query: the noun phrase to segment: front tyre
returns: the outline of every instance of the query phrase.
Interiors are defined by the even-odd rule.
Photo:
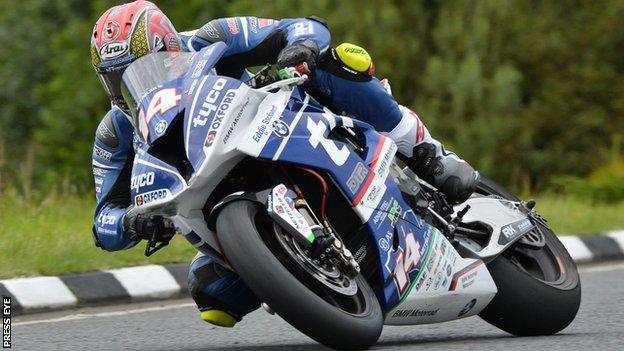
[[[549,227],[537,222],[537,230],[528,234],[526,239],[520,241],[487,265],[498,289],[498,293],[492,301],[479,315],[487,322],[509,333],[520,336],[549,335],[557,333],[569,325],[577,314],[581,299],[581,285],[576,265],[563,245]],[[509,200],[518,201],[516,197],[498,184],[482,176],[482,180],[477,191],[483,195],[493,195],[500,196]]]
[[[374,293],[364,278],[360,274],[355,280],[358,289],[354,296],[342,295],[306,275],[305,271],[297,271],[292,257],[277,241],[279,228],[259,205],[248,201],[235,201],[225,207],[217,218],[217,234],[226,257],[235,270],[261,300],[265,302],[286,321],[305,334],[324,345],[337,349],[366,349],[376,342],[381,332],[383,321],[381,309]]]

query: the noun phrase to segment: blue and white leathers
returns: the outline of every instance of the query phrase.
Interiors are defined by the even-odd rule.
[[[126,207],[130,205],[129,195],[131,182],[130,173],[134,157],[133,144],[134,128],[120,109],[113,107],[105,116],[98,127],[93,149],[92,162],[96,194],[96,205],[93,232],[97,245],[108,251],[115,251],[131,247],[135,243],[123,236],[123,219]]]

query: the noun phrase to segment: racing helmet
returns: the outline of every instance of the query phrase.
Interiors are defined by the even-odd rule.
[[[94,26],[90,48],[93,66],[105,89],[112,103],[124,110],[128,110],[121,92],[121,81],[125,68],[138,58],[153,52],[164,51],[181,51],[181,44],[178,34],[167,16],[153,3],[143,0],[138,0],[133,2],[112,7],[102,14]]]

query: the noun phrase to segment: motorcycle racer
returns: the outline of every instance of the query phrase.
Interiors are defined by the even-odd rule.
[[[127,108],[121,93],[121,78],[125,68],[138,58],[153,52],[164,51],[197,51],[220,40],[229,46],[226,53],[216,66],[217,73],[244,80],[248,75],[246,68],[275,62],[278,67],[293,67],[313,77],[305,88],[311,95],[336,112],[351,115],[370,124],[395,141],[403,160],[418,176],[439,188],[452,203],[461,202],[471,195],[478,182],[479,176],[470,165],[444,149],[441,143],[433,139],[422,122],[414,112],[398,104],[383,84],[374,76],[374,65],[370,56],[363,48],[350,44],[342,44],[334,48],[330,46],[330,33],[324,20],[314,17],[276,20],[251,17],[238,17],[215,19],[195,31],[177,33],[168,18],[152,2],[140,0],[113,7],[105,12],[95,24],[91,41],[92,63],[113,105],[97,128],[93,151],[93,170],[95,181],[97,206],[95,211],[93,233],[97,246],[110,252],[131,247],[141,240],[156,237],[167,241],[174,233],[172,226],[161,218],[141,215],[131,218],[126,215],[126,210],[132,203],[129,191],[150,180],[131,176],[134,154],[134,130],[127,118]],[[201,312],[201,318],[213,324],[231,327],[245,315],[259,307],[260,301],[234,272],[214,262],[207,256],[198,254],[190,265],[189,289]]]

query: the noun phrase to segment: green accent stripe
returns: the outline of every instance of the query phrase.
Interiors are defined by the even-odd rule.
[[[315,238],[315,236],[313,232],[310,232],[308,236],[306,238],[310,243],[314,242]]]
[[[411,281],[409,286],[403,296],[400,300],[393,308],[394,308],[403,302],[410,293],[416,283],[424,273],[425,269],[435,245],[435,241],[440,232],[436,228],[432,227],[432,234],[429,240],[429,246],[425,255],[425,259],[422,261],[421,268],[418,273],[416,277]],[[384,321],[387,316],[387,313],[391,311],[389,310],[384,313]]]

